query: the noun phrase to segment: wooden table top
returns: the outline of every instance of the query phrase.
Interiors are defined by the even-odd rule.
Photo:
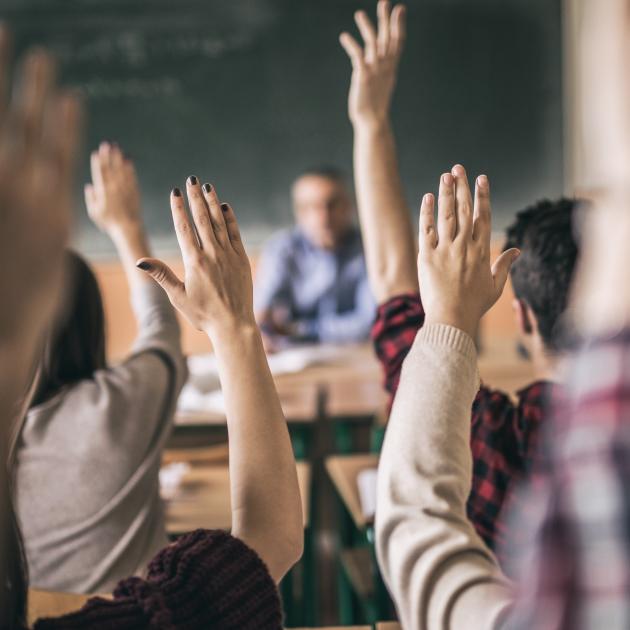
[[[327,457],[325,463],[327,471],[336,489],[352,517],[357,528],[361,529],[371,524],[373,518],[366,518],[361,507],[357,478],[360,472],[366,469],[378,467],[378,456],[374,454],[358,454],[356,455],[338,455]]]
[[[220,529],[229,530],[231,526],[231,508],[229,470],[227,464],[211,465],[203,464],[193,466],[185,476],[174,498],[166,501],[166,529],[169,534],[180,534],[199,528]],[[304,526],[307,527],[310,521],[310,499],[311,465],[305,462],[297,462],[298,480],[301,494]]]
[[[381,622],[376,624],[376,630],[402,630],[402,629],[401,625],[397,622]]]

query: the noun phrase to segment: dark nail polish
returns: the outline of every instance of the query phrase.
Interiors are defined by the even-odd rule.
[[[173,192],[173,195],[177,197],[181,197],[181,192],[179,188],[174,188],[172,192]]]
[[[189,181],[191,185],[196,185],[197,183],[197,178],[193,175],[189,177]]]
[[[203,186],[203,188],[206,193],[210,193],[212,191],[212,187],[209,183],[205,183]]]
[[[151,269],[151,264],[146,261],[141,261],[137,263],[137,267],[141,269],[142,270],[147,271]]]
[[[226,203],[222,203],[221,206],[221,208],[224,213],[229,211],[229,205]]]

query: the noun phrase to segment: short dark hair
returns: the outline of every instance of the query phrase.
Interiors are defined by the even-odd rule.
[[[568,304],[569,294],[578,255],[578,246],[573,227],[573,221],[576,211],[584,202],[574,199],[562,198],[556,201],[543,200],[518,213],[515,220],[506,230],[507,239],[504,250],[515,247],[521,250],[521,255],[512,267],[511,278],[515,296],[529,305],[537,319],[539,331],[548,350],[556,351],[564,349],[566,340],[562,328],[562,319]]]
[[[341,169],[332,165],[323,164],[310,167],[300,172],[296,178],[296,181],[301,178],[310,176],[328,179],[346,185],[347,183],[347,178],[345,172]]]
[[[68,290],[64,312],[51,334],[43,350],[39,367],[38,382],[31,406],[40,404],[51,398],[64,387],[86,379],[92,379],[95,372],[106,367],[105,346],[105,320],[101,294],[96,277],[85,260],[76,253],[69,251],[67,257]]]

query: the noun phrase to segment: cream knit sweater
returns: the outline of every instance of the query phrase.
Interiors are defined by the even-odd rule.
[[[512,602],[511,585],[501,572],[494,556],[479,537],[466,516],[466,501],[471,490],[472,463],[470,436],[471,405],[479,386],[475,345],[467,334],[450,326],[435,324],[421,328],[403,365],[400,383],[389,422],[379,467],[376,524],[377,554],[384,578],[395,601],[404,630],[451,629],[456,630],[495,629],[500,627]]]

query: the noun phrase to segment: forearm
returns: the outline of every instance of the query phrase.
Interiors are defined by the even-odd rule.
[[[238,331],[222,340],[214,340],[214,344],[225,401],[229,436],[232,515],[232,533],[257,551],[266,563],[277,582],[300,557],[303,544],[303,525],[300,494],[294,457],[286,423],[267,362],[258,330],[253,326]]]
[[[141,258],[150,257],[151,253],[144,227],[140,221],[130,221],[116,224],[110,227],[107,231],[115,246],[124,269],[127,280],[132,291],[134,287],[153,282],[149,276],[136,267],[136,261]]]
[[[390,123],[386,120],[381,122],[354,122],[354,170],[358,208],[370,283],[373,292],[379,304],[397,294],[418,291],[416,263],[416,248],[411,221],[400,178],[394,138]]]
[[[452,327],[433,325],[420,330],[403,367],[400,384],[390,419],[380,462],[378,479],[377,548],[381,569],[397,604],[403,626],[412,630],[431,628],[492,628],[510,603],[509,590],[492,554],[478,537],[466,516],[465,508],[471,485],[470,409],[478,384],[474,343],[467,335]]]

